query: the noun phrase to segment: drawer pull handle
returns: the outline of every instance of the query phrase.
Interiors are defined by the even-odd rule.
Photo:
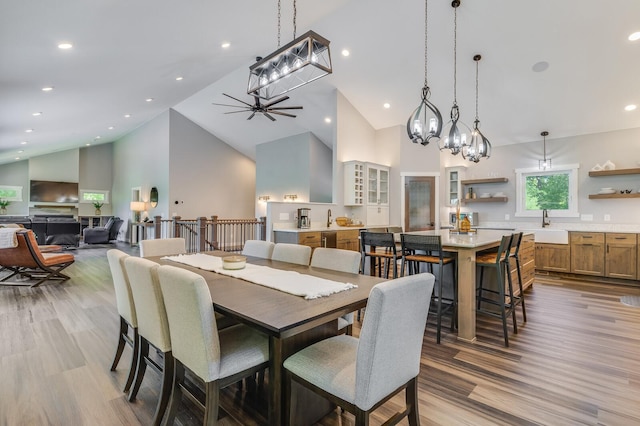
[[[616,240],[625,240],[628,238],[626,237],[615,237]]]
[[[593,238],[593,236],[583,236],[583,238],[586,238],[584,239],[589,238]]]

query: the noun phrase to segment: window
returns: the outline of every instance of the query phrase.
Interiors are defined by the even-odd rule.
[[[517,203],[515,215],[521,217],[539,217],[544,209],[549,210],[555,217],[578,217],[577,194],[577,178],[579,165],[574,165],[557,166],[549,170],[529,169],[516,169],[516,198]]]
[[[14,186],[0,185],[0,199],[11,201],[23,201],[22,196],[22,192],[23,186]]]
[[[109,204],[109,191],[97,190],[80,190],[80,203],[90,203],[99,202]]]

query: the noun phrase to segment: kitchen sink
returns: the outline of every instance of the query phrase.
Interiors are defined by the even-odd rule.
[[[534,233],[534,238],[536,243],[565,244],[568,244],[568,231],[559,229],[547,228],[537,228],[533,229],[524,229],[520,231],[527,233]]]

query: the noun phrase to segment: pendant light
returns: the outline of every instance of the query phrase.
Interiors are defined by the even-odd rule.
[[[454,47],[453,51],[454,55],[454,98],[452,107],[450,113],[450,120],[444,128],[440,148],[442,150],[449,149],[453,155],[457,155],[468,143],[467,138],[470,137],[471,132],[468,126],[459,120],[459,109],[457,103],[457,45],[457,9],[460,5],[460,0],[454,0],[451,4],[454,9]]]
[[[548,131],[545,131],[541,132],[541,136],[543,136],[543,159],[539,161],[539,169],[542,170],[546,170],[551,168],[551,158],[547,158],[546,153],[546,138],[549,134],[549,132]]]
[[[332,73],[331,57],[329,47],[330,41],[310,30],[296,39],[296,17],[297,11],[296,0],[293,1],[293,36],[294,40],[280,48],[280,20],[281,0],[278,0],[278,49],[250,66],[250,72],[247,93],[268,100],[283,94],[322,77]]]
[[[407,131],[410,139],[415,143],[419,143],[426,146],[432,139],[436,141],[439,139],[442,129],[442,119],[441,114],[437,107],[428,100],[430,96],[430,89],[428,85],[427,70],[427,37],[428,7],[428,1],[425,0],[425,27],[424,50],[424,85],[422,89],[421,102],[419,106],[413,111],[407,122]]]
[[[481,59],[481,55],[477,54],[473,58],[476,64],[476,97],[475,99],[476,113],[473,130],[471,134],[471,140],[468,146],[463,147],[462,152],[462,157],[478,164],[481,158],[489,158],[491,153],[491,145],[488,139],[479,131],[480,123],[478,112],[478,76],[479,62]]]

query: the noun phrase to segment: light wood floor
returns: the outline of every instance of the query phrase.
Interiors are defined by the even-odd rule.
[[[519,335],[510,335],[511,348],[504,348],[499,323],[492,319],[478,318],[478,340],[476,344],[459,343],[452,334],[444,333],[442,345],[436,345],[434,328],[429,326],[425,335],[420,381],[420,412],[423,425],[523,425],[534,424],[557,425],[623,425],[640,424],[640,308],[627,307],[618,301],[621,295],[640,295],[640,288],[539,278],[527,297],[528,322],[520,327]],[[46,283],[37,289],[0,286],[0,425],[149,425],[155,405],[159,383],[153,371],[147,373],[137,401],[129,404],[122,392],[131,352],[127,348],[117,372],[108,371],[115,350],[118,322],[114,294],[104,248],[76,249],[76,263],[66,270],[74,278],[63,284]],[[232,386],[223,396],[223,402],[234,415],[241,415],[239,423],[228,416],[221,419],[221,425],[261,424],[266,407],[262,394],[247,393]],[[397,397],[373,413],[371,424],[378,425],[399,408],[403,398]],[[201,424],[201,414],[193,407],[185,406],[177,421],[183,425]],[[353,417],[337,410],[321,421],[320,425],[351,425]],[[121,250],[136,252],[122,244]]]

